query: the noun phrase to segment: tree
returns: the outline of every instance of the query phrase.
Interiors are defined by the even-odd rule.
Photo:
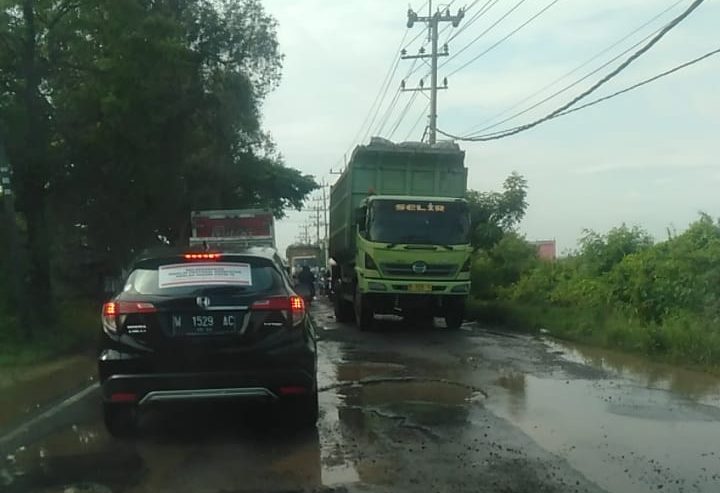
[[[653,239],[646,231],[637,226],[630,228],[623,224],[619,227],[614,228],[604,235],[590,230],[585,230],[584,235],[579,241],[581,247],[580,252],[583,259],[583,264],[590,274],[599,274],[608,272],[628,255],[648,249],[653,245]]]
[[[279,83],[282,57],[279,53],[274,19],[266,14],[258,0],[37,0],[0,0],[0,130],[6,134],[11,162],[16,164],[18,208],[26,222],[35,293],[49,293],[51,259],[65,271],[75,264],[67,256],[80,248],[94,259],[95,267],[74,266],[75,271],[116,272],[136,250],[161,242],[181,243],[187,238],[190,210],[206,208],[269,207],[280,217],[289,206],[299,208],[308,193],[318,186],[313,178],[287,166],[260,125],[263,98]]]
[[[472,239],[473,247],[485,249],[490,249],[502,239],[504,233],[514,231],[517,226],[524,216],[528,205],[526,201],[527,189],[527,180],[514,171],[504,182],[502,192],[480,192],[471,190],[467,192],[466,197],[470,206]]]

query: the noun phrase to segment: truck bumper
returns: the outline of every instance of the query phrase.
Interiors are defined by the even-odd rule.
[[[470,290],[470,280],[460,280],[446,281],[421,279],[413,280],[401,280],[381,278],[374,278],[358,277],[358,283],[359,289],[363,293],[398,295],[419,295],[450,296],[465,296],[469,294]]]

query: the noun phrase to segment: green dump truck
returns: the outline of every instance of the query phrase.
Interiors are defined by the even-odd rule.
[[[396,144],[380,138],[372,138],[370,144],[357,146],[346,169],[331,189],[329,250],[332,268],[335,316],[340,321],[354,321],[362,330],[370,327],[376,314],[395,314],[417,322],[430,322],[434,316],[444,317],[448,328],[458,328],[463,320],[465,299],[470,289],[470,263],[471,247],[469,243],[470,220],[468,206],[465,200],[467,170],[464,166],[464,153],[455,143],[445,142],[432,145],[419,143]]]

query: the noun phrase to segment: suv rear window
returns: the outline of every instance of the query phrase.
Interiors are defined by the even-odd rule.
[[[246,258],[237,258],[230,262],[183,262],[178,260],[159,263],[152,265],[145,263],[131,272],[122,291],[146,295],[175,296],[190,295],[205,291],[209,288],[218,289],[225,289],[247,293],[274,291],[280,289],[283,283],[280,274],[272,264],[258,259]],[[216,266],[228,265],[231,274],[240,272],[241,277],[228,281],[228,275],[214,276],[213,271]],[[181,276],[186,274],[195,275],[201,275],[198,280],[180,278],[177,282],[168,282],[167,270],[179,272]],[[233,269],[233,264],[239,266],[249,266],[248,272],[244,274],[241,270]],[[162,275],[160,269],[165,271]]]

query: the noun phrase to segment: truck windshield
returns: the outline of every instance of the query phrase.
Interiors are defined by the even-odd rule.
[[[451,245],[466,244],[469,240],[470,217],[467,205],[463,202],[446,202],[382,200],[375,200],[370,207],[368,237],[370,241],[399,244],[428,244]]]

